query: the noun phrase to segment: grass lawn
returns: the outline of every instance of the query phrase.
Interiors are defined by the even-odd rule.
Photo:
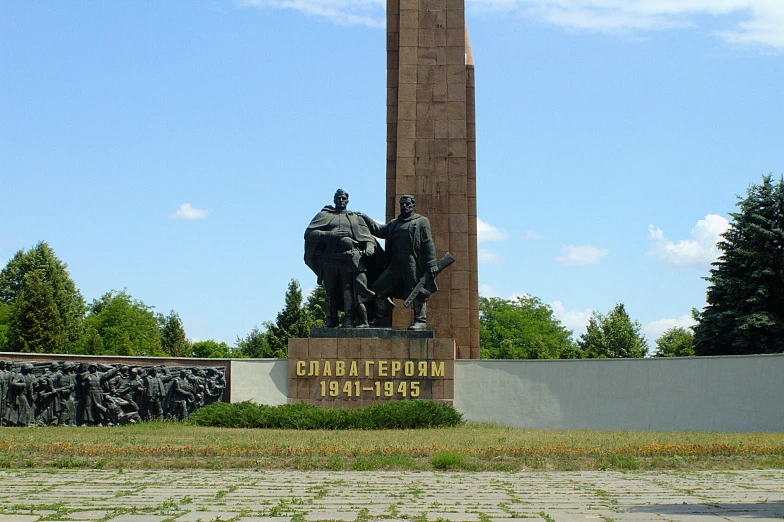
[[[415,430],[347,431],[312,431],[211,428],[171,422],[149,422],[144,424],[119,427],[46,428],[0,428],[0,468],[44,468],[171,469],[188,468],[233,469],[427,470],[440,469],[479,471],[709,469],[784,469],[784,433],[737,433],[624,432],[531,430],[470,423],[462,427]]]

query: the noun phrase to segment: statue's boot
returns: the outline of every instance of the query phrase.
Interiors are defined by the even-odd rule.
[[[372,327],[382,328],[391,326],[389,319],[391,307],[394,307],[394,303],[388,298],[382,298],[377,296],[375,303],[375,317],[371,323]]]
[[[339,320],[338,316],[330,316],[325,320],[324,327],[332,328],[336,328],[339,324]]]
[[[427,330],[426,309],[426,301],[417,299],[415,299],[413,304],[414,306],[414,321],[412,325],[407,329],[411,330]]]
[[[357,306],[356,310],[357,314],[358,324],[355,326],[358,328],[367,328],[369,327],[367,311],[366,306],[360,302]]]

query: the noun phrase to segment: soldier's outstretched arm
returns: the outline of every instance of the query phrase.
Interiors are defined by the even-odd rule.
[[[388,236],[388,225],[384,225],[380,224],[368,216],[363,213],[359,212],[354,213],[359,216],[364,220],[370,231],[373,236],[386,239]]]

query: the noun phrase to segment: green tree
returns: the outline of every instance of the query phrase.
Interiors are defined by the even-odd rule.
[[[622,303],[618,303],[606,316],[596,312],[591,316],[585,333],[581,335],[578,344],[585,357],[592,358],[635,358],[644,357],[648,351],[648,343],[641,331],[641,326],[639,322],[631,320]]]
[[[42,241],[29,250],[20,249],[0,272],[0,301],[9,306],[6,335],[8,349],[12,351],[32,350],[41,353],[71,353],[82,336],[85,305],[83,298],[70,277],[66,264],[61,261],[47,243]]]
[[[188,342],[182,322],[178,314],[172,309],[169,315],[165,318],[163,327],[161,333],[162,350],[173,357],[190,357],[193,351],[190,343]]]
[[[93,320],[87,321],[87,325],[85,327],[85,332],[80,344],[78,351],[79,353],[84,354],[97,355],[109,353],[104,350],[103,341]]]
[[[307,311],[302,307],[303,296],[298,280],[292,279],[289,284],[286,292],[284,308],[277,314],[276,321],[265,323],[267,329],[266,336],[269,351],[267,357],[278,357],[283,358],[287,357],[289,337],[310,337],[310,328],[314,326],[314,321]]]
[[[240,353],[243,357],[252,358],[266,358],[271,357],[269,348],[266,337],[266,333],[257,326],[254,326],[250,333],[243,338],[238,337],[235,345],[236,351]]]
[[[693,333],[688,329],[681,327],[674,327],[665,331],[656,341],[657,348],[653,355],[656,357],[674,357],[691,356],[695,355],[693,343]]]
[[[8,344],[8,331],[11,319],[11,306],[1,301],[0,302],[0,351],[9,351]]]
[[[29,353],[60,353],[67,344],[64,324],[56,303],[52,286],[47,284],[42,271],[36,270],[26,273],[17,297],[12,304],[11,319],[8,330],[10,351]]]
[[[577,355],[571,331],[566,329],[554,315],[552,309],[538,298],[527,295],[510,300],[480,297],[480,333],[481,359],[542,359],[571,358]]]
[[[231,347],[224,342],[217,342],[212,340],[194,342],[192,346],[193,357],[206,358],[231,358],[235,356]]]
[[[152,307],[134,299],[124,290],[120,292],[112,291],[108,292],[89,306],[89,312],[85,320],[85,339],[82,345],[82,353],[101,355],[147,356],[164,356],[168,355],[162,348],[161,329],[162,317],[154,312]]]
[[[699,316],[699,322],[694,328],[694,347],[696,355],[720,355],[784,352],[784,179],[774,182],[771,175],[763,176],[761,185],[751,184],[745,199],[738,198],[738,212],[730,214],[732,222],[717,245],[721,253],[706,279],[709,283],[705,307]]]
[[[324,285],[319,285],[311,291],[305,303],[304,308],[309,315],[313,322],[313,327],[322,327],[326,319],[326,291]]]

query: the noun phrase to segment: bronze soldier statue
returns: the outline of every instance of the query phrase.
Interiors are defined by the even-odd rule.
[[[381,254],[381,249],[371,234],[366,222],[356,213],[347,210],[349,194],[339,188],[333,198],[334,206],[326,206],[312,219],[305,232],[305,263],[316,273],[318,283],[324,285],[326,292],[326,327],[337,327],[339,323],[339,312],[343,311],[343,328],[359,327],[368,327],[367,302],[373,299],[374,293],[368,286],[367,262],[377,251]]]
[[[366,222],[372,234],[377,237],[386,239],[386,251],[387,267],[375,281],[373,286],[377,300],[376,305],[377,311],[374,326],[388,326],[388,313],[384,301],[388,297],[407,299],[423,275],[427,277],[427,284],[425,289],[419,293],[413,301],[414,309],[414,320],[409,330],[423,330],[427,328],[426,309],[426,298],[437,290],[434,279],[439,270],[435,247],[432,237],[430,222],[426,217],[415,213],[415,197],[404,194],[399,200],[400,210],[399,216],[383,226],[363,214],[361,215]]]

